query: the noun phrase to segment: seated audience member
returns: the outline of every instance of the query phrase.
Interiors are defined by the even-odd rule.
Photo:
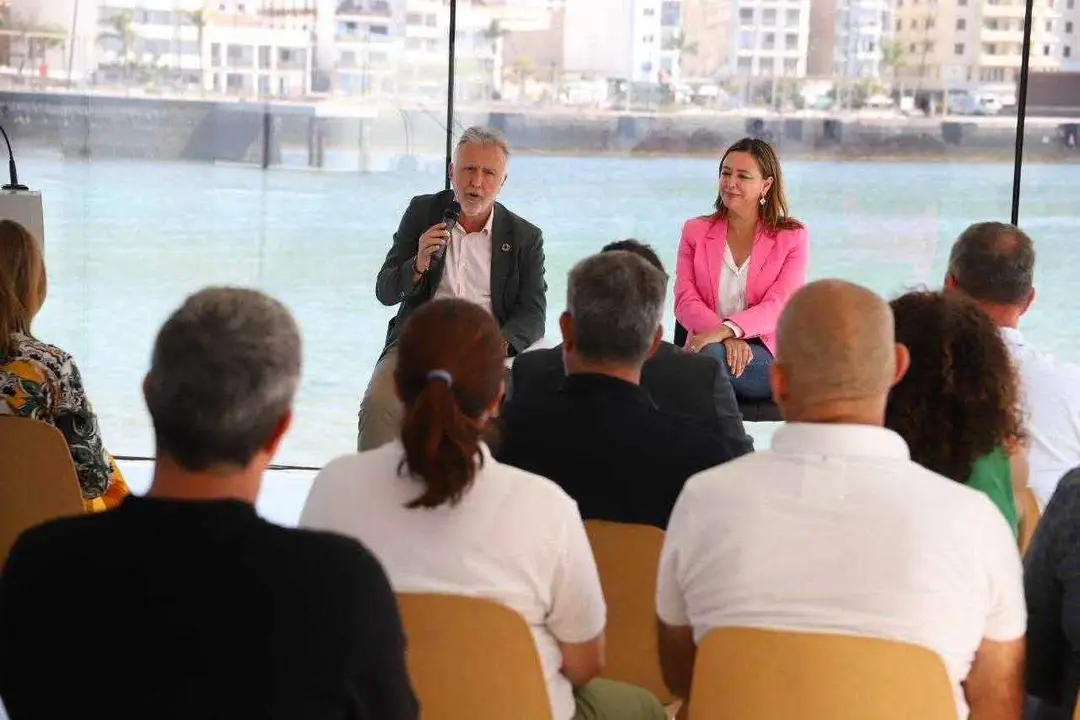
[[[0,693],[12,720],[71,718],[237,718],[414,720],[419,715],[404,661],[404,639],[394,594],[378,561],[355,541],[332,534],[281,528],[259,518],[253,505],[265,470],[289,425],[300,373],[301,347],[297,325],[283,305],[257,291],[217,288],[195,293],[168,319],[157,338],[144,390],[155,433],[157,460],[147,497],[130,497],[112,512],[50,522],[25,532],[15,545],[0,580]],[[109,622],[103,634],[88,631],[88,621],[101,616]]]
[[[511,402],[501,410],[501,439],[495,455],[503,462],[552,479],[577,501],[584,518],[653,525],[665,529],[672,508],[686,480],[695,473],[732,459],[736,454],[724,439],[692,422],[660,411],[640,383],[643,363],[659,348],[662,336],[661,322],[667,279],[664,273],[637,255],[626,251],[609,251],[584,259],[569,272],[567,306],[560,318],[566,376],[558,392],[526,402]]]
[[[913,460],[928,469],[985,493],[997,506],[1016,535],[1018,531],[1018,507],[1014,491],[1023,491],[1027,481],[1027,457],[1016,373],[1007,350],[994,324],[970,299],[956,293],[910,292],[891,302],[897,342],[906,346],[910,354],[910,368],[890,392],[884,425],[904,438]]]
[[[1071,720],[1080,687],[1080,575],[1075,570],[1080,564],[1080,538],[1076,530],[1080,525],[1080,467],[1063,476],[1045,511],[1024,557],[1025,575],[1025,592],[1029,616],[1027,630],[1027,690],[1033,696],[1028,720]]]
[[[437,592],[490,598],[518,611],[530,625],[546,679],[554,720],[610,719],[614,720],[663,719],[664,711],[657,699],[644,689],[598,678],[604,662],[605,603],[583,522],[572,499],[550,481],[494,461],[481,436],[503,394],[504,342],[494,319],[481,306],[459,299],[436,299],[415,310],[402,328],[395,374],[396,389],[406,408],[399,441],[332,461],[317,475],[301,517],[301,525],[339,532],[359,539],[375,551],[397,592]]]
[[[31,325],[46,297],[46,270],[41,246],[31,233],[21,225],[11,220],[0,220],[0,415],[14,415],[44,422],[57,428],[66,439],[74,462],[86,510],[90,512],[115,507],[130,492],[115,462],[104,447],[96,416],[86,395],[80,373],[72,357],[59,348],[40,341],[31,334]]]
[[[661,662],[671,691],[687,697],[697,645],[712,628],[739,626],[875,636],[927,646],[939,654],[953,683],[959,718],[1019,720],[1022,705],[1025,614],[1019,553],[1005,520],[986,496],[911,462],[903,438],[883,426],[888,391],[903,374],[908,362],[907,350],[894,342],[893,319],[888,305],[869,290],[837,279],[811,283],[793,295],[778,323],[778,354],[770,376],[774,395],[787,423],[774,434],[771,451],[753,453],[691,478],[678,501],[667,532],[658,575],[657,602]]]
[[[358,424],[358,451],[370,450],[397,438],[404,409],[394,393],[393,376],[400,328],[410,314],[433,298],[452,297],[470,300],[485,308],[496,318],[504,338],[504,354],[509,357],[524,351],[544,335],[547,290],[542,230],[495,201],[508,178],[510,147],[501,134],[491,128],[471,127],[461,133],[449,171],[452,189],[414,197],[405,212],[376,280],[376,296],[383,305],[399,307],[388,326],[384,349],[375,367],[361,403]],[[460,214],[452,227],[447,227],[447,214],[455,201]]]
[[[985,222],[972,225],[959,236],[951,251],[944,286],[947,291],[959,291],[974,299],[999,328],[1018,370],[1027,436],[1030,440],[1030,485],[1044,507],[1060,478],[1071,469],[1080,465],[1080,366],[1060,362],[1039,351],[1026,340],[1017,327],[1035,298],[1034,283],[1035,251],[1031,237],[1015,226],[998,222]]]
[[[722,156],[719,171],[719,191],[711,214],[690,219],[684,225],[679,245],[675,284],[675,317],[688,332],[687,349],[716,356],[729,371],[735,394],[741,400],[759,402],[769,399],[768,370],[776,351],[775,329],[778,316],[790,295],[806,282],[809,250],[808,230],[801,222],[790,216],[781,165],[774,149],[763,140],[746,137],[731,145]]]
[[[666,341],[661,341],[654,354],[645,361],[641,371],[641,387],[645,389],[661,411],[693,421],[724,439],[734,457],[753,451],[753,438],[746,432],[726,368],[721,368],[721,361],[706,354],[689,353]],[[566,377],[561,344],[553,348],[533,350],[514,358],[506,401],[528,404],[558,391]],[[663,273],[664,268],[654,250],[648,245],[629,239],[608,244],[600,252],[625,251],[638,255]]]

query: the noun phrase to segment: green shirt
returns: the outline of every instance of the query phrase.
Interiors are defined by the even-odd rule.
[[[1006,519],[1015,536],[1019,535],[1018,516],[1012,484],[1010,460],[1003,448],[997,448],[992,452],[977,459],[974,463],[967,485],[986,494],[1002,513]]]

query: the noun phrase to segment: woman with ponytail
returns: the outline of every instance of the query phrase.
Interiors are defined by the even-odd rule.
[[[597,678],[603,666],[606,609],[595,564],[576,504],[554,482],[494,461],[482,437],[504,393],[504,343],[497,324],[486,310],[465,300],[445,298],[427,302],[407,319],[401,334],[394,384],[406,410],[399,441],[332,461],[318,473],[301,516],[301,526],[332,531],[358,539],[380,559],[396,592],[436,592],[483,597],[503,603],[521,614],[531,628],[545,675],[554,720],[617,718],[621,720],[660,720],[666,716],[657,699],[643,689]]]

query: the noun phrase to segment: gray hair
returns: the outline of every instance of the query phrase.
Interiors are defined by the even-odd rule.
[[[258,290],[212,286],[191,296],[167,320],[157,335],[145,388],[147,405],[153,421],[158,450],[188,470],[204,470],[220,465],[246,466],[271,437],[282,417],[290,410],[299,383],[301,366],[301,341],[297,323],[283,304]]]
[[[971,225],[963,231],[951,249],[947,271],[955,279],[957,288],[976,301],[1010,305],[1024,304],[1033,290],[1035,252],[1032,239],[1017,226],[1000,222],[982,222]]]
[[[633,252],[616,250],[600,253],[584,259],[572,268],[568,277],[567,307],[574,324],[574,337],[578,355],[587,360],[638,366],[643,363],[660,325],[665,302],[667,275]]]
[[[477,126],[472,126],[463,131],[456,145],[456,151],[466,144],[473,143],[485,146],[497,146],[503,153],[508,161],[511,153],[509,144],[502,134],[492,128]]]

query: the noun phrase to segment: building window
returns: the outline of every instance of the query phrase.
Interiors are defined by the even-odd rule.
[[[1063,49],[1063,57],[1067,58],[1071,57],[1071,46],[1064,46]]]
[[[785,49],[790,50],[797,50],[799,45],[799,35],[790,33],[785,36]]]
[[[745,23],[752,23],[754,18],[754,10],[751,8],[741,8],[739,12],[739,16],[740,22]]]
[[[433,27],[437,26],[437,16],[434,14],[426,14],[424,18],[424,24],[429,27]]]
[[[271,62],[271,46],[260,46],[258,51],[259,53],[259,68],[266,69],[270,68]]]
[[[762,48],[771,50],[775,48],[775,34],[771,32],[767,33],[764,33],[762,37]]]
[[[915,43],[910,43],[909,46],[909,53],[913,53],[917,52]]]
[[[788,58],[784,60],[784,70],[785,74],[791,74],[793,75],[798,73],[798,58]]]
[[[786,11],[786,25],[790,27],[791,26],[798,26],[800,23],[800,11],[797,9],[790,9]]]
[[[740,57],[737,61],[737,71],[741,73],[750,73],[752,68],[751,63],[751,58],[747,57]]]
[[[1051,54],[1051,46],[1049,45],[1044,45],[1043,50],[1043,55],[1046,56],[1050,56]]]
[[[1067,21],[1065,25],[1065,33],[1068,34],[1072,34],[1073,32],[1073,24],[1071,21]]]
[[[918,20],[914,18],[910,20],[910,28],[913,29],[917,29],[918,27]]]
[[[642,37],[642,42],[645,44],[652,44],[654,41],[654,36],[652,35],[646,35]]]
[[[419,13],[412,12],[414,13],[406,13],[406,25],[421,25],[423,21],[423,16]]]
[[[739,34],[739,43],[738,47],[741,49],[752,49],[754,45],[754,35],[752,31],[742,30]]]
[[[643,11],[643,16],[647,17],[651,17],[655,15],[655,8],[651,7],[646,7]]]
[[[964,43],[958,43],[954,45],[954,54],[960,56],[958,55],[963,55],[964,51]]]
[[[775,9],[767,9],[763,11],[762,24],[766,26],[772,26],[776,25],[777,17],[777,13]]]
[[[1053,30],[1053,21],[1051,20],[1047,20],[1045,25],[1047,33],[1048,32],[1052,32]]]
[[[956,30],[961,31],[966,29],[966,19],[957,19],[956,24]]]
[[[902,29],[902,21],[898,18],[895,22],[895,30],[899,33]]]

